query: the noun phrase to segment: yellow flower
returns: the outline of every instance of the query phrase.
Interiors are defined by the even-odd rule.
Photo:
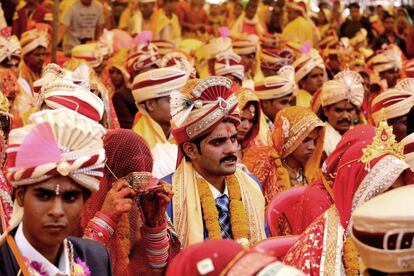
[[[233,238],[237,240],[242,239],[249,239],[249,230],[247,216],[241,196],[240,187],[237,179],[234,175],[226,178],[230,201],[229,205],[231,229],[232,230]],[[220,226],[218,221],[219,215],[213,195],[206,181],[201,177],[197,179],[197,184],[199,192],[203,214],[203,218],[208,234],[209,239],[222,239]]]

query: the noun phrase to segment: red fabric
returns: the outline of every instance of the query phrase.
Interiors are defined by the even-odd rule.
[[[324,186],[322,180],[318,179],[305,188],[296,217],[296,223],[297,227],[296,229],[292,229],[294,234],[300,234],[318,217],[323,213],[333,204],[333,200]],[[347,132],[346,132],[334,151],[330,155],[326,161],[326,167],[325,177],[330,185],[333,180],[340,162],[344,154],[349,147],[361,142],[369,143],[375,135],[375,128],[367,125],[359,125]]]
[[[135,204],[129,214],[124,216],[118,223],[115,232],[107,246],[111,255],[113,274],[123,276],[134,275],[129,272],[134,271],[139,275],[149,275],[152,273],[147,261],[143,245],[140,238],[139,230],[139,226],[141,215]],[[109,130],[104,139],[104,146],[107,158],[106,164],[118,178],[122,178],[132,172],[139,172],[141,171],[152,172],[153,160],[149,147],[143,139],[131,130],[123,129],[116,129],[114,130]],[[85,204],[81,216],[81,227],[83,232],[90,219],[94,217],[95,213],[101,209],[107,193],[110,190],[115,179],[106,167],[99,191],[93,194]]]
[[[174,258],[171,262],[166,273],[166,276],[186,275],[190,275],[194,276],[198,275],[219,275],[236,255],[243,250],[243,247],[239,244],[232,240],[210,240],[189,246]],[[198,268],[198,263],[209,258],[213,264],[214,270],[206,274],[202,274]]]
[[[374,136],[373,134],[370,140],[369,136],[364,139],[361,136],[361,140],[357,142],[353,145],[347,148],[338,165],[337,174],[334,182],[333,193],[334,193],[335,205],[339,213],[341,224],[346,229],[350,219],[351,214],[352,202],[355,193],[362,181],[368,173],[365,167],[366,165],[359,161],[363,154],[362,150],[369,144],[370,144]],[[370,166],[373,167],[382,158],[377,158],[370,162]]]
[[[226,101],[239,87],[236,83],[233,83],[229,90],[223,86],[212,86],[203,91],[200,97],[192,99],[193,103],[197,100],[206,101],[217,101],[218,97],[220,97]],[[186,131],[187,127],[191,125],[197,124],[201,120],[207,115],[219,108],[219,103],[217,103],[217,106],[213,107],[209,111],[205,113],[205,116],[201,117],[187,125],[183,126],[179,128],[173,129],[171,131],[178,145],[183,143],[191,140]],[[225,120],[234,122],[237,126],[240,123],[238,114],[233,114],[237,108],[237,103],[232,109],[228,111],[228,116],[224,118],[224,116],[213,125],[196,136],[200,137],[211,132],[216,126]]]
[[[267,208],[266,213],[266,217],[269,227],[270,232],[272,236],[277,236],[282,234],[278,228],[282,216],[287,222],[290,230],[296,229],[295,220],[298,207],[301,198],[305,187],[295,187],[282,192],[272,199]]]
[[[13,21],[13,32],[16,36],[20,38],[23,33],[33,28],[35,23],[43,23],[48,24],[52,22],[50,21],[45,21],[44,18],[46,13],[52,13],[49,9],[44,6],[40,4],[36,4],[36,7],[31,17],[32,18],[29,18],[27,12],[28,14],[26,7],[22,7],[22,8],[16,11],[18,17],[17,19]]]
[[[261,241],[254,246],[254,250],[258,251],[259,252],[265,253],[274,257],[281,261],[283,260],[283,258],[287,252],[293,245],[298,239],[300,237],[297,235],[290,235],[288,236],[282,236],[265,239],[266,240]]]
[[[88,103],[74,96],[64,96],[58,95],[60,96],[53,97],[49,97],[45,100],[49,101],[54,102],[69,109],[73,110],[97,122],[101,121],[100,120],[100,114]]]

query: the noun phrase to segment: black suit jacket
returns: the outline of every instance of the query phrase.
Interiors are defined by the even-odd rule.
[[[111,264],[109,254],[106,248],[102,245],[92,240],[76,238],[77,237],[68,237],[68,240],[73,244],[74,254],[74,259],[80,258],[84,262],[86,263],[90,270],[92,276],[106,276],[112,275],[111,268]],[[6,242],[0,249],[0,276],[13,276],[17,275],[20,269],[14,256],[10,248]]]

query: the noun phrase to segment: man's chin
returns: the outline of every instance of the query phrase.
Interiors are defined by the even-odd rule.
[[[222,169],[222,175],[224,176],[228,176],[234,174],[236,172],[237,166],[235,165],[231,166],[228,166]]]

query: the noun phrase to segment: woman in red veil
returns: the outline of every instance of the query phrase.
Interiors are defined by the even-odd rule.
[[[349,230],[349,220],[354,209],[360,206],[370,199],[388,190],[399,178],[402,173],[408,166],[402,159],[402,148],[396,142],[391,128],[383,121],[376,130],[375,136],[370,132],[366,132],[357,143],[347,148],[339,162],[333,188],[334,204],[311,224],[302,234],[298,240],[285,256],[284,263],[297,268],[310,275],[357,275],[359,270],[358,259],[353,242],[348,238]]]

